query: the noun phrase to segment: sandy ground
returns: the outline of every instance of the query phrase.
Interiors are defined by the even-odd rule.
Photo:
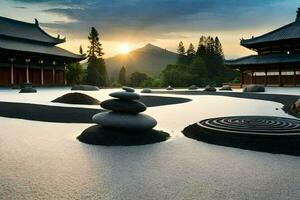
[[[300,183],[300,161],[299,157],[250,151],[227,147],[212,145],[186,138],[182,135],[181,130],[188,125],[210,117],[241,115],[268,115],[294,118],[281,110],[282,104],[268,101],[218,96],[211,96],[183,95],[184,98],[192,98],[191,102],[182,104],[154,107],[148,108],[145,113],[154,117],[158,122],[156,129],[171,133],[171,139],[166,142],[151,145],[127,147],[116,147],[94,146],[83,144],[77,141],[75,137],[92,124],[52,123],[6,118],[0,118],[0,199],[273,199],[299,199],[300,193],[299,187]],[[68,88],[62,89],[39,90],[37,94],[19,95],[16,90],[0,90],[0,101],[24,102],[51,105],[50,101],[59,96],[68,92]],[[113,90],[103,90],[97,93],[88,92],[93,96],[102,99],[107,99],[109,93]],[[77,106],[93,108],[93,106]],[[176,96],[166,94],[162,96]]]

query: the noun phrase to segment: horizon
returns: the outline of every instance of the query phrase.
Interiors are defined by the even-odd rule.
[[[2,16],[31,23],[34,23],[34,18],[37,18],[41,27],[54,36],[59,34],[68,40],[60,46],[77,54],[81,44],[85,53],[89,43],[87,37],[92,26],[96,27],[100,35],[100,39],[105,53],[104,58],[108,58],[121,53],[126,53],[132,50],[143,47],[148,43],[173,52],[176,52],[179,41],[183,41],[186,49],[191,42],[196,47],[201,35],[219,37],[223,47],[225,57],[229,59],[247,55],[254,54],[254,52],[240,46],[240,39],[254,36],[258,36],[278,28],[294,21],[296,16],[296,11],[299,6],[297,2],[283,1],[263,1],[265,2],[253,1],[242,2],[232,0],[223,5],[220,0],[208,1],[198,1],[190,0],[186,3],[180,0],[175,0],[171,3],[165,1],[153,2],[151,3],[141,0],[134,3],[118,1],[108,2],[72,0],[65,1],[59,0],[46,0],[40,1],[32,0],[28,1],[22,0],[4,0],[1,7]],[[92,17],[88,16],[87,13],[91,13]],[[16,11],[19,15],[15,16]]]

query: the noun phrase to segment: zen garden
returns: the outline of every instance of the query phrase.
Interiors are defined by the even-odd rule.
[[[113,2],[79,1],[5,1],[1,4],[0,30],[0,199],[129,199],[173,199],[213,199],[279,199],[300,199],[300,11],[296,2],[280,1],[237,3],[216,1],[235,12],[230,13],[216,5],[207,6],[209,1],[188,1],[184,4],[177,0],[171,3],[140,1],[133,3],[117,1]],[[236,27],[234,33],[217,26],[220,13]],[[219,13],[211,19],[203,17],[206,12]],[[171,20],[168,11],[179,12],[177,16]],[[243,10],[254,9],[250,18]],[[241,15],[240,19],[232,20],[233,13]],[[184,13],[195,10],[192,16]],[[259,17],[253,19],[254,11]],[[238,25],[249,29],[238,29]],[[269,11],[262,11],[260,6]],[[19,12],[20,16],[12,15]]]

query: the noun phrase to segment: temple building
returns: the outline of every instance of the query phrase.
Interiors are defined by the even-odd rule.
[[[65,38],[60,38],[60,36],[52,37],[41,28],[37,20],[33,23],[27,23],[3,17],[0,17],[0,85],[5,86],[22,84],[26,82],[30,82],[34,85],[61,85],[65,84],[65,68],[66,64],[80,61],[84,59],[83,56],[74,54],[61,48],[56,46],[66,41]]]
[[[242,39],[240,43],[243,46],[256,52],[257,52],[257,55],[252,55],[232,60],[227,60],[225,63],[226,66],[231,68],[240,72],[240,76],[241,86],[251,84],[259,84],[269,86],[300,86],[300,7],[297,12],[297,16],[295,21],[278,29],[257,37],[253,37],[249,39]]]

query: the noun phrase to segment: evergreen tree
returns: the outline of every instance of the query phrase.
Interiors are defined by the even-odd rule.
[[[102,46],[99,40],[99,35],[97,30],[93,27],[91,28],[91,32],[88,37],[88,38],[90,42],[90,46],[88,48],[88,59],[87,76],[87,80],[88,84],[90,84],[100,86],[106,86],[108,82],[107,77],[107,73],[104,59],[101,57],[104,55],[103,51]]]
[[[102,45],[99,40],[99,34],[97,30],[93,27],[92,26],[91,31],[88,37],[88,38],[90,42],[90,46],[88,48],[88,56],[89,58],[96,57],[101,57],[105,54],[102,51]]]
[[[196,52],[193,44],[191,42],[189,46],[189,47],[186,54],[187,54],[187,64],[188,64],[192,63],[194,58],[196,54]]]
[[[205,36],[201,36],[199,42],[197,50],[196,55],[202,57],[202,58],[206,56],[207,50],[207,38]]]
[[[126,70],[124,66],[120,69],[118,82],[122,85],[126,85]]]
[[[181,40],[180,42],[177,49],[178,56],[177,63],[180,64],[185,64],[186,62],[185,48],[183,43]]]
[[[83,50],[81,44],[79,48],[79,52],[82,56],[83,54]]]
[[[68,84],[80,84],[83,78],[84,72],[81,65],[77,61],[77,63],[68,64],[66,67],[66,79]]]

